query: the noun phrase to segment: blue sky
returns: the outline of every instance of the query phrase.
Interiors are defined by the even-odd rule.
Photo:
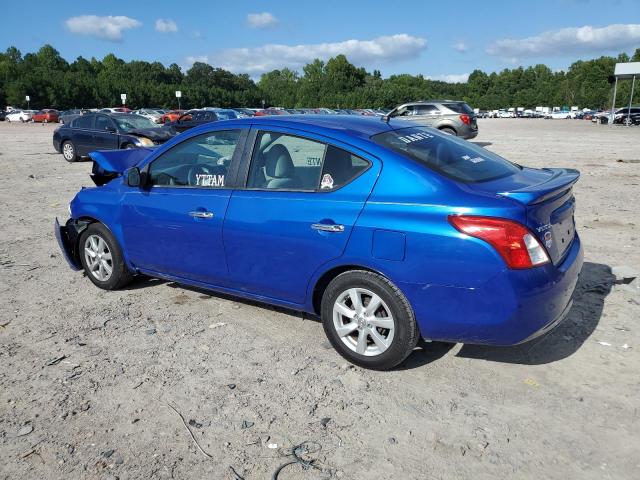
[[[496,71],[515,66],[545,63],[554,69],[564,69],[576,59],[631,51],[640,46],[640,0],[602,0],[472,1],[460,0],[445,2],[386,0],[323,0],[319,1],[289,0],[223,2],[219,1],[111,0],[99,3],[73,0],[47,1],[21,0],[3,0],[3,26],[0,30],[0,49],[14,45],[24,53],[34,51],[46,43],[53,45],[68,61],[80,56],[101,58],[109,52],[127,60],[142,59],[187,67],[194,61],[203,61],[257,78],[262,72],[287,66],[296,70],[315,57],[326,58],[343,52],[353,62],[370,70],[377,68],[386,76],[398,73],[422,74],[433,78],[458,80],[477,68],[487,71]]]

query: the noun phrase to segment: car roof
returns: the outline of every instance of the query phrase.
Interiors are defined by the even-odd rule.
[[[224,125],[254,125],[258,127],[262,124],[266,126],[280,127],[305,130],[331,136],[348,135],[367,139],[377,134],[416,125],[411,122],[391,119],[387,122],[381,117],[352,116],[342,115],[316,115],[305,114],[301,115],[273,116],[254,117],[241,119],[227,120],[206,125],[198,128],[206,132],[207,126],[226,124]]]

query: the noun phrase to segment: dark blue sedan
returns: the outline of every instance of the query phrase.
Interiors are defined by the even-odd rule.
[[[403,121],[351,116],[312,116],[304,115],[215,122],[188,131],[158,148],[92,153],[95,188],[83,188],[70,204],[71,218],[61,227],[56,220],[56,235],[71,267],[84,270],[94,285],[107,290],[120,288],[137,275],[147,275],[320,315],[331,345],[349,361],[367,368],[388,369],[400,364],[411,352],[419,339],[512,346],[549,331],[567,315],[582,262],[582,247],[573,222],[575,204],[572,187],[579,177],[577,170],[533,169],[517,165],[469,142]]]
[[[73,162],[95,150],[122,149],[151,146],[162,144],[177,134],[176,130],[166,127],[160,127],[150,120],[142,116],[128,113],[101,113],[90,113],[77,117],[55,130],[53,136],[53,146],[58,153],[62,153],[63,157],[69,162]]]

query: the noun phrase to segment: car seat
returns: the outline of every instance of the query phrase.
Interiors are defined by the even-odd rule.
[[[276,144],[265,153],[265,159],[266,189],[291,189],[300,187],[300,181],[296,174],[294,165],[290,154],[287,148],[281,144]]]

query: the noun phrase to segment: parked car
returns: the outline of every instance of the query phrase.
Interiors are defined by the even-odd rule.
[[[433,129],[405,121],[337,115],[246,119],[210,123],[191,130],[156,149],[92,152],[94,188],[82,188],[70,204],[71,217],[61,227],[56,218],[55,231],[66,260],[99,288],[111,290],[123,287],[138,273],[319,315],[332,346],[347,359],[366,368],[387,369],[400,364],[412,351],[419,339],[504,345],[526,342],[552,329],[567,316],[582,263],[582,249],[573,218],[575,203],[572,187],[579,177],[577,170],[527,168],[514,164],[483,148]]]
[[[620,109],[615,113],[613,123],[618,124],[631,125],[639,123],[640,115],[640,107],[635,107],[635,106],[630,109],[628,107]]]
[[[32,121],[40,123],[58,123],[59,119],[59,112],[54,109],[43,109],[32,115]]]
[[[465,139],[470,139],[476,137],[478,133],[478,129],[476,116],[472,108],[462,101],[444,100],[433,100],[429,101],[408,103],[399,106],[392,110],[388,115],[389,118],[400,117],[424,126],[429,126],[437,129],[445,133],[461,137]]]
[[[572,117],[572,112],[571,112],[564,110],[560,110],[562,111],[557,111],[549,112],[545,115],[544,119],[571,119]]]
[[[63,125],[54,131],[53,138],[53,145],[56,151],[62,154],[66,161],[73,162],[95,150],[126,149],[140,147],[149,147],[163,143],[177,134],[172,129],[158,126],[147,118],[138,115],[126,113],[90,113],[77,117],[68,124]]]
[[[255,116],[255,111],[251,109],[247,108],[233,108],[233,109],[237,114],[239,118],[244,118],[251,117]]]
[[[255,113],[255,117],[274,115],[289,115],[289,114],[286,110],[279,108],[268,108],[266,109],[260,110]]]
[[[170,110],[161,116],[161,123],[166,125],[167,124],[176,121],[179,117],[185,113],[186,113],[186,110]]]
[[[239,118],[238,114],[234,109],[212,108],[205,108],[205,110],[212,111],[216,114],[219,120],[230,120]]]
[[[72,110],[68,110],[60,112],[59,117],[59,122],[65,124],[69,123],[70,122],[74,119],[83,114],[87,112],[84,111],[79,109],[70,109]]]
[[[208,123],[217,121],[218,117],[215,111],[209,110],[190,110],[179,117],[176,121],[164,124],[178,132],[183,132],[194,127]]]
[[[138,110],[131,112],[144,117],[158,124],[163,123],[161,119],[165,112],[161,112],[156,110],[150,109],[138,109]]]
[[[98,110],[99,112],[104,113],[132,113],[131,109],[130,109],[126,107],[109,107],[107,108],[103,108]]]
[[[32,112],[27,110],[13,110],[5,116],[5,120],[8,122],[20,122],[24,123],[32,120]]]

